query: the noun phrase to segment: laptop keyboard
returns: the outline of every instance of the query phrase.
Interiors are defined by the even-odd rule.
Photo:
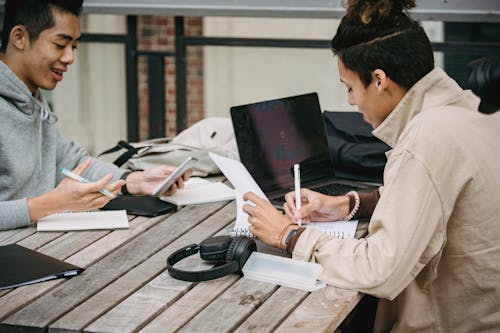
[[[356,186],[352,185],[337,183],[334,183],[311,189],[313,190],[327,195],[343,195],[350,191],[357,190],[361,189],[360,188]]]

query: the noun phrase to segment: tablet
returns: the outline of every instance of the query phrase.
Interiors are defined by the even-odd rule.
[[[176,170],[172,173],[154,190],[152,194],[153,196],[157,196],[164,193],[166,191],[181,177],[184,172],[191,168],[193,164],[197,161],[196,159],[190,156],[188,156]]]

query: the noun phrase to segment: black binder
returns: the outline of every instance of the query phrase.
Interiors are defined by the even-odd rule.
[[[13,288],[21,286],[60,278],[72,277],[81,273],[84,269],[57,259],[33,250],[21,246],[16,244],[5,245],[0,247],[0,290],[5,289]]]
[[[125,209],[129,214],[141,216],[152,217],[165,214],[177,210],[177,206],[173,204],[163,201],[156,197],[150,196],[122,195],[108,202],[108,204],[101,209],[106,210],[121,210]]]

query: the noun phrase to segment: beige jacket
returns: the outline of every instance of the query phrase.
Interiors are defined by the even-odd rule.
[[[381,298],[377,312],[375,332],[500,332],[500,113],[485,115],[477,112],[478,99],[468,91],[464,91],[440,69],[435,69],[413,86],[388,117],[373,133],[393,148],[389,155],[384,174],[384,188],[380,189],[381,196],[369,223],[369,235],[363,239],[339,240],[312,229],[305,230],[298,240],[293,252],[293,258],[318,262],[323,266],[322,279],[333,286],[361,291]]]

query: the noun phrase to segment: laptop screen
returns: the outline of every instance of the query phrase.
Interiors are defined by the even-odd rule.
[[[299,162],[301,170],[301,182],[305,184],[333,177],[334,171],[326,138],[324,126],[317,93],[308,94],[231,107],[231,115],[241,161],[252,175],[265,193],[292,190],[294,184],[293,165]]]

